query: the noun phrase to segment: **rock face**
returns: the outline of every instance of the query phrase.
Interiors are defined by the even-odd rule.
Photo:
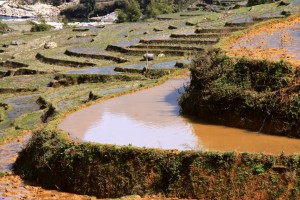
[[[7,2],[6,2],[1,5],[0,6],[0,15],[5,16],[17,17],[22,18],[34,18],[38,16],[42,16],[46,19],[48,18],[55,17],[60,13],[60,9],[54,6],[39,3],[32,5],[20,5],[11,1]]]
[[[53,42],[47,42],[46,44],[45,42],[44,48],[47,49],[52,49],[57,47],[57,43]]]
[[[117,13],[115,12],[113,12],[109,14],[102,17],[101,20],[102,23],[115,23],[117,20]]]

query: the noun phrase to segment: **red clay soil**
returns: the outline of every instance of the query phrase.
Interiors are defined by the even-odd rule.
[[[300,59],[295,59],[295,55],[289,53],[285,47],[290,45],[293,41],[293,39],[290,35],[287,29],[299,29],[300,21],[300,17],[292,17],[287,20],[274,22],[263,26],[258,28],[254,28],[235,38],[230,40],[225,47],[226,52],[227,51],[229,56],[238,57],[249,57],[253,59],[265,59],[278,61],[283,60],[290,62],[294,66],[300,66]],[[266,48],[267,43],[264,37],[271,37],[274,33],[279,34],[281,38],[276,41],[282,43],[279,48]],[[254,48],[249,45],[250,42],[255,42],[256,44]]]
[[[72,194],[58,191],[54,190],[47,190],[37,186],[33,186],[32,184],[26,183],[18,176],[12,174],[10,170],[18,155],[18,152],[26,145],[28,141],[31,137],[31,131],[25,131],[25,135],[19,136],[14,140],[8,143],[6,143],[0,146],[0,172],[7,174],[0,178],[0,199],[6,200],[17,199],[77,199],[81,199],[86,200],[95,199],[97,198],[87,196]]]
[[[27,199],[34,200],[45,200],[43,199],[52,200],[59,200],[63,199],[78,200],[95,200],[99,198],[84,195],[80,195],[58,191],[59,190],[51,190],[45,189],[32,183],[25,180],[22,180],[20,176],[15,175],[10,171],[12,165],[15,161],[18,155],[18,151],[25,146],[31,136],[31,132],[30,131],[22,136],[17,137],[14,141],[4,144],[0,146],[0,172],[5,173],[5,176],[1,177],[0,175],[0,200],[12,200],[10,199],[19,200],[23,200]],[[165,198],[160,195],[154,196],[147,196],[142,198],[136,194],[131,196],[125,196],[120,199],[130,200],[135,199],[147,200],[152,199],[157,200],[164,199],[168,200],[177,199],[179,198]]]

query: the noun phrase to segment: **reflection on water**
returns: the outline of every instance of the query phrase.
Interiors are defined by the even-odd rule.
[[[259,152],[279,154],[283,151],[289,154],[300,152],[300,140],[260,134],[239,129],[197,122],[185,118],[179,115],[179,108],[177,99],[182,91],[182,86],[189,81],[186,79],[176,79],[167,81],[165,84],[150,89],[119,97],[97,104],[76,112],[68,116],[58,127],[72,134],[71,135],[85,141],[91,141],[106,144],[129,145],[144,147],[155,147],[167,149],[175,149],[184,150],[189,149],[219,151]]]
[[[193,136],[191,126],[179,118],[175,119],[174,123],[158,123],[152,122],[145,123],[135,119],[125,114],[119,113],[113,114],[115,113],[104,111],[102,115],[101,121],[99,121],[90,127],[86,132],[84,139],[86,141],[90,141],[108,144],[128,145],[131,144],[136,146],[147,147],[155,147],[167,149],[174,149],[174,148],[182,150],[185,149],[194,149],[198,143],[197,138]]]
[[[187,81],[186,79],[177,79],[166,82],[166,84],[132,94],[125,95],[90,107],[86,109],[77,112],[67,117],[59,127],[68,132],[85,141],[90,141],[109,144],[127,145],[131,145],[143,147],[155,147],[167,149],[200,149],[201,144],[199,140],[193,133],[191,125],[179,116],[179,108],[177,102],[179,96],[179,92]]]

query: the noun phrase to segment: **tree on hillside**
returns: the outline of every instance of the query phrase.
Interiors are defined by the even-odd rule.
[[[126,22],[124,21],[133,22],[137,21],[141,18],[142,14],[142,11],[141,11],[139,3],[138,4],[137,0],[126,0],[125,3],[124,8],[122,9],[117,9],[118,17],[119,22]]]
[[[88,18],[94,13],[96,4],[96,0],[80,0],[80,4],[83,4],[86,10],[86,18]]]
[[[155,17],[160,14],[164,14],[171,13],[174,11],[174,4],[173,0],[152,0],[148,5],[146,9],[146,15],[149,17]]]

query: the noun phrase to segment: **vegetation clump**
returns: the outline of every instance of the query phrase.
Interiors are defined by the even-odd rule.
[[[117,10],[119,22],[127,22],[125,21],[131,22],[139,20],[142,16],[144,16],[148,18],[152,18],[157,16],[161,14],[165,14],[177,12],[181,10],[191,3],[196,2],[193,0],[153,0],[149,1],[137,0],[126,0],[124,6]]]
[[[7,24],[3,22],[0,20],[0,34],[6,33],[10,31],[10,29]]]
[[[277,0],[248,0],[247,6],[248,5],[249,6],[253,6],[263,4],[269,3],[273,3]]]
[[[43,186],[80,194],[91,195],[101,198],[117,198],[122,196],[136,194],[141,196],[157,194],[161,194],[166,197],[209,199],[223,198],[228,199],[241,199],[258,194],[264,199],[289,198],[300,199],[299,188],[300,183],[299,174],[299,158],[294,156],[275,156],[259,154],[238,154],[231,152],[221,153],[217,152],[171,151],[156,149],[139,148],[130,146],[121,147],[112,145],[105,145],[86,143],[72,143],[63,134],[53,130],[42,130],[35,133],[26,148],[19,155],[14,167],[15,172],[30,180],[34,180]]]
[[[33,32],[42,32],[51,30],[51,26],[45,23],[42,23],[38,24],[33,24],[30,31]]]
[[[124,8],[122,9],[117,9],[118,19],[119,22],[124,22],[128,21],[129,22],[133,22],[137,21],[141,18],[142,14],[140,7],[140,6],[136,0],[126,0],[125,3]]]
[[[289,64],[282,61],[278,62],[274,62],[263,60],[250,60],[245,58],[235,59],[230,58],[218,49],[215,49],[200,56],[195,60],[191,69],[192,78],[191,83],[185,94],[181,98],[180,102],[182,113],[195,115],[203,119],[208,121],[225,125],[238,127],[272,134],[289,136],[300,138],[300,128],[299,124],[300,114],[300,98],[299,94],[300,88],[298,81],[299,71],[292,68]]]

